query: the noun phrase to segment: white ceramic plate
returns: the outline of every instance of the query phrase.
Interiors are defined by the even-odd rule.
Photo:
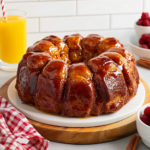
[[[135,34],[131,36],[129,40],[129,44],[131,49],[135,54],[141,58],[143,58],[150,59],[150,49],[147,49],[141,48],[138,42],[139,41],[137,36],[135,35],[137,34]]]
[[[19,97],[15,88],[16,79],[14,80],[13,80],[9,86],[8,91],[8,97],[11,103],[21,112],[28,118],[39,122],[51,125],[69,127],[86,127],[99,126],[109,124],[120,121],[128,117],[137,112],[142,105],[145,99],[145,89],[142,83],[140,82],[138,90],[137,95],[133,98],[122,108],[118,111],[114,113],[104,114],[99,116],[89,117],[88,117],[84,119],[76,118],[72,118],[60,116],[57,116],[45,113],[36,109],[33,107],[22,103]]]

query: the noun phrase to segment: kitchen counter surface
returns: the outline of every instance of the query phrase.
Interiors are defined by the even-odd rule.
[[[90,150],[125,150],[130,140],[131,136],[129,136],[115,141],[103,143],[87,145],[80,145],[66,144],[54,142],[53,143],[51,140],[50,145],[48,150],[85,150],[83,149]],[[145,68],[140,66],[137,66],[139,73],[141,78],[145,80],[149,87],[150,89],[150,69]],[[11,78],[16,75],[16,72],[7,72],[0,70],[0,87],[7,81]],[[137,149],[138,150],[149,150],[149,148],[145,146],[141,141]],[[136,61],[139,58],[135,56]]]

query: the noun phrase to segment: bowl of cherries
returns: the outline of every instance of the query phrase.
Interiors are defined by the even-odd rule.
[[[140,39],[135,35],[137,34],[135,34],[131,36],[129,40],[129,44],[131,49],[134,53],[135,54],[141,58],[143,58],[150,59],[150,33],[149,35],[147,34],[143,34],[140,38]]]
[[[150,103],[147,104],[142,107],[141,108],[137,113],[136,123],[137,129],[138,132],[141,137],[142,140],[144,144],[150,148]]]
[[[143,34],[150,34],[150,17],[148,13],[144,12],[143,12],[140,19],[137,21],[136,21],[134,25],[135,31],[139,39]]]

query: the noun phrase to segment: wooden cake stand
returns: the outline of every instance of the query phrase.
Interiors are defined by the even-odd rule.
[[[114,140],[119,139],[132,134],[136,132],[136,112],[135,114],[123,120],[112,124],[96,127],[78,128],[60,127],[56,126],[48,125],[34,121],[30,119],[28,119],[30,122],[43,137],[49,140],[59,142],[65,143],[80,144],[89,144],[105,142]],[[15,77],[13,77],[2,86],[0,90],[0,95],[7,99],[8,99],[7,92],[8,87],[10,83],[14,80]],[[143,79],[141,79],[139,80],[143,83],[146,92],[144,105],[150,102],[150,93],[148,85],[147,85]]]

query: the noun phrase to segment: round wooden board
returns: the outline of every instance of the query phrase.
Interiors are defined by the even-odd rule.
[[[49,140],[59,142],[65,143],[80,144],[90,144],[97,143],[106,142],[114,140],[119,139],[132,134],[136,132],[136,112],[135,114],[121,121],[111,124],[103,126],[96,127],[80,128],[76,128],[60,127],[56,126],[48,125],[34,121],[30,119],[28,119],[30,122],[42,136]],[[0,95],[7,99],[8,99],[7,92],[8,87],[11,82],[16,77],[13,77],[2,86],[0,90]],[[143,84],[145,88],[146,93],[144,105],[150,102],[150,93],[148,85],[147,85],[143,79],[140,79]]]

